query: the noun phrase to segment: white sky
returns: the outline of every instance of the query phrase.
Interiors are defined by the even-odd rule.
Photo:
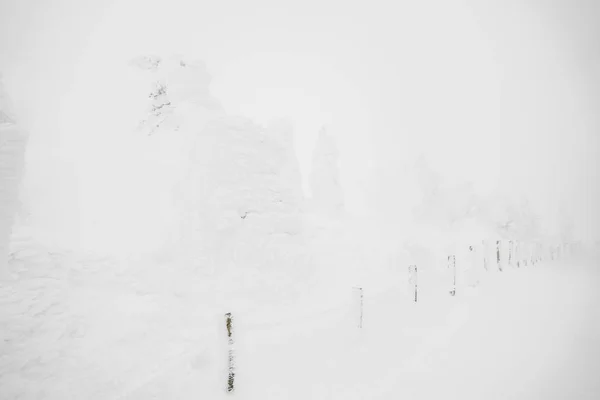
[[[549,216],[561,201],[566,201],[575,215],[582,233],[598,235],[600,194],[598,174],[599,122],[595,112],[600,104],[600,35],[594,24],[600,17],[594,2],[558,0],[541,4],[521,1],[477,2],[443,0],[411,2],[389,1],[241,1],[128,0],[95,2],[82,0],[3,0],[0,4],[0,70],[19,113],[28,124],[39,147],[60,149],[62,139],[73,133],[98,134],[92,122],[105,109],[113,109],[128,96],[115,96],[114,87],[128,60],[138,54],[184,54],[204,59],[213,75],[213,91],[230,111],[242,113],[264,122],[274,117],[288,115],[295,120],[297,149],[304,174],[308,172],[310,153],[320,126],[326,122],[339,138],[347,202],[356,210],[372,207],[382,195],[402,207],[407,188],[402,185],[404,167],[423,151],[449,181],[472,180],[482,193],[498,189],[516,194],[525,191],[537,208]]]

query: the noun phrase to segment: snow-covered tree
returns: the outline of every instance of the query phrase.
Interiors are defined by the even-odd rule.
[[[221,268],[229,266],[260,267],[276,264],[282,269],[290,264],[281,258],[293,256],[303,229],[301,176],[295,154],[289,126],[278,124],[266,129],[245,118],[228,116],[212,119],[198,135],[188,174],[182,186],[182,195],[184,199],[182,221],[182,238],[194,258],[204,259],[203,264]]]
[[[341,185],[339,167],[339,154],[335,138],[324,128],[322,128],[319,135],[313,154],[311,171],[309,179],[312,196],[312,201],[313,207],[317,210],[327,214],[334,215],[343,211],[344,207],[343,191]]]
[[[481,199],[477,215],[492,231],[496,233],[497,237],[509,240],[530,241],[542,240],[545,235],[542,229],[542,219],[525,196],[519,202],[497,193],[482,199]]]
[[[186,105],[195,105],[211,111],[221,111],[221,105],[210,93],[209,87],[211,79],[204,62],[195,60],[189,60],[177,55],[164,59],[156,55],[138,56],[130,61],[130,65],[149,72],[151,76],[151,90],[149,96],[150,102],[146,116],[140,124],[140,129],[150,135],[154,134],[162,128],[167,131],[178,130],[185,115],[177,114],[177,109]]]
[[[415,165],[415,172],[418,186],[421,192],[421,202],[415,209],[415,214],[417,221],[430,223],[430,224],[442,227],[449,227],[464,220],[475,216],[477,209],[478,200],[471,183],[465,183],[454,185],[445,185],[442,180],[440,174],[435,171],[430,167],[425,158],[422,155],[417,161]]]
[[[138,68],[144,70],[153,72],[157,71],[158,68],[162,62],[162,57],[155,55],[142,55],[134,58],[130,61],[130,65]]]
[[[160,80],[153,83],[153,89],[149,95],[151,102],[150,104],[147,118],[143,121],[143,126],[148,130],[148,134],[153,134],[165,121],[168,118],[172,115],[172,105],[167,92],[167,86],[165,82]]]
[[[568,209],[565,203],[562,203],[559,208],[558,213],[558,235],[560,239],[563,243],[569,243],[575,240],[575,224],[571,214]]]
[[[437,194],[442,184],[442,180],[440,174],[431,168],[424,155],[421,155],[415,164],[415,172],[418,186],[422,193],[423,201],[426,202],[428,201]]]

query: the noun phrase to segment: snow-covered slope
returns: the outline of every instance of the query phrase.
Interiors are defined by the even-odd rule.
[[[116,260],[85,258],[72,254],[51,254],[43,248],[33,248],[18,237],[18,255],[11,263],[20,280],[0,287],[0,353],[0,397],[5,399],[66,398],[106,399],[195,398],[225,399],[228,355],[224,313],[233,311],[236,367],[235,396],[244,399],[345,399],[409,397],[419,399],[444,397],[466,399],[497,398],[562,398],[575,393],[579,399],[595,399],[599,389],[593,373],[598,367],[598,346],[594,338],[600,333],[598,319],[593,316],[599,300],[593,285],[599,276],[590,260],[573,258],[500,273],[490,270],[483,286],[471,298],[462,290],[453,298],[442,288],[431,288],[429,279],[419,280],[420,300],[416,305],[408,294],[405,274],[376,270],[388,280],[388,290],[373,290],[372,282],[356,280],[364,285],[363,328],[357,328],[359,303],[348,285],[345,292],[335,290],[337,305],[321,293],[318,298],[282,303],[283,294],[250,292],[238,281],[221,282],[172,271],[174,265],[146,265],[138,274],[118,273]],[[238,305],[228,302],[226,296],[238,296]]]

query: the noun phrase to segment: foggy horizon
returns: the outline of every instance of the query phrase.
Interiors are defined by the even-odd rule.
[[[0,68],[21,123],[29,128],[31,147],[56,148],[69,158],[69,135],[102,136],[101,128],[126,132],[132,117],[126,114],[128,97],[113,94],[131,74],[126,62],[137,55],[156,54],[165,57],[178,54],[203,60],[213,78],[211,90],[229,113],[244,115],[262,124],[286,116],[294,122],[296,148],[306,188],[311,155],[318,132],[324,124],[340,139],[342,177],[349,207],[359,212],[373,209],[375,199],[366,199],[374,184],[401,207],[404,188],[389,185],[378,171],[402,171],[423,153],[448,182],[470,181],[481,194],[504,193],[517,198],[527,197],[546,219],[553,219],[559,206],[564,203],[577,221],[579,238],[598,238],[599,205],[598,152],[598,51],[592,19],[598,9],[590,2],[571,7],[559,1],[542,5],[512,2],[479,4],[464,2],[432,2],[421,6],[381,2],[371,5],[304,2],[289,12],[271,2],[242,6],[234,16],[223,6],[200,7],[196,13],[185,1],[174,1],[166,11],[159,2],[118,2],[101,4],[63,1],[51,5],[33,2],[4,2],[2,29],[11,29],[11,35],[2,34]],[[102,113],[112,113],[111,125],[99,120]]]

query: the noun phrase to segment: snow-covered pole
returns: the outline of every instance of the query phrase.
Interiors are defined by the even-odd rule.
[[[357,327],[362,330],[363,324],[363,306],[364,302],[363,289],[362,287],[354,287],[353,289],[356,294],[355,297],[357,299],[358,307],[358,320]]]
[[[561,260],[562,256],[561,248],[560,244],[556,246],[556,252],[557,254],[556,258],[557,260]]]
[[[564,259],[565,254],[564,249],[564,243],[562,243],[559,245],[559,249],[560,259]]]
[[[452,273],[452,290],[449,292],[451,296],[455,296],[456,292],[456,259],[455,255],[452,255],[448,256],[448,268],[450,268]]]
[[[508,243],[509,243],[508,252],[508,265],[511,266],[513,262],[514,254],[514,243],[511,239]]]
[[[519,266],[522,267],[527,265],[526,248],[526,244],[523,242],[519,241],[519,258],[520,262]]]
[[[469,261],[468,280],[468,284],[471,285],[475,284],[477,281],[477,270],[476,266],[477,264],[475,247],[471,245],[468,247],[469,251]]]
[[[503,269],[502,269],[500,253],[500,245],[501,241],[497,239],[496,244],[496,259],[498,268],[501,273]]]
[[[233,322],[233,318],[231,313],[225,313],[229,349],[228,354],[228,371],[227,388],[227,392],[234,392],[235,368],[234,351]]]
[[[484,239],[482,242],[483,264],[484,270],[488,271],[488,250],[487,243]]]
[[[409,285],[414,287],[414,302],[417,302],[418,282],[417,284],[417,266],[415,265],[410,265],[409,268]]]

